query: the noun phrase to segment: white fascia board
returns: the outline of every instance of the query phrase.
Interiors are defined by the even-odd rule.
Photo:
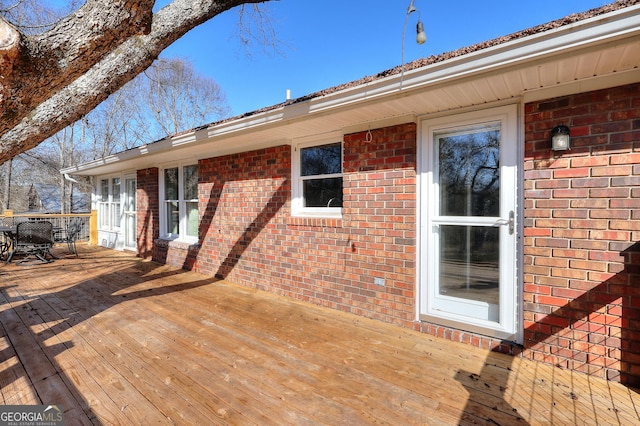
[[[151,156],[157,153],[162,153],[167,151],[189,146],[198,141],[198,138],[203,130],[197,130],[188,132],[171,137],[167,137],[156,142],[143,145],[82,164],[63,169],[60,173],[75,174],[89,174],[87,172],[93,169],[103,169],[116,163],[123,163],[122,169],[126,169],[125,164],[130,164],[133,162],[144,162],[144,158]]]
[[[235,135],[241,132],[245,132],[255,128],[262,128],[270,124],[277,125],[281,125],[284,118],[284,107],[274,110],[249,116],[238,120],[234,120],[209,127],[207,130],[207,136],[210,138],[222,138],[231,134]]]
[[[61,173],[73,175],[76,174],[85,175],[92,174],[86,172],[96,169],[102,169],[106,167],[111,166],[117,163],[123,163],[122,169],[126,168],[124,164],[125,162],[138,160],[146,156],[151,155],[156,152],[160,152],[170,148],[170,140],[165,139],[158,142],[144,145],[88,162],[78,165],[76,165],[60,170]]]

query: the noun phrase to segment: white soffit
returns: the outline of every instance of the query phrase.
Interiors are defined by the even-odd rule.
[[[62,171],[71,174],[100,175],[127,169],[140,169],[183,159],[200,159],[260,148],[285,144],[292,140],[347,129],[366,128],[369,123],[429,114],[511,99],[531,101],[631,83],[640,81],[640,6],[633,6],[533,35],[521,38],[405,72],[404,75],[396,74],[342,90],[202,128]]]

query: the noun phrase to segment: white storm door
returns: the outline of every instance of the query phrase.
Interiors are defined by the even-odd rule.
[[[516,241],[517,147],[518,143],[516,106],[509,106],[424,121],[422,129],[422,163],[421,224],[421,283],[420,314],[428,319],[471,331],[509,339],[516,339],[518,318],[516,266]]]
[[[136,241],[136,233],[137,229],[136,222],[136,179],[132,177],[130,178],[125,178],[125,192],[124,196],[125,200],[124,211],[124,218],[125,222],[124,227],[124,246],[129,249],[136,249],[137,246]]]

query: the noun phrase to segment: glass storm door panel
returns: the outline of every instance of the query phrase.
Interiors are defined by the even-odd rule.
[[[136,178],[127,178],[125,181],[125,208],[124,215],[125,219],[124,236],[124,243],[127,248],[135,249],[136,247]]]
[[[422,239],[426,244],[421,264],[421,314],[473,331],[478,331],[504,338],[514,338],[517,317],[515,263],[515,209],[516,175],[515,158],[517,142],[515,107],[490,110],[493,114],[467,114],[426,122],[423,144],[426,185],[422,194],[423,224]]]

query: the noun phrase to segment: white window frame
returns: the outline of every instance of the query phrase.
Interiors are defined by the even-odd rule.
[[[110,179],[110,194],[109,217],[110,226],[112,230],[120,230],[124,212],[122,203],[123,195],[123,189],[122,185],[123,179],[119,176],[115,176]],[[118,191],[114,191],[116,183],[117,179],[117,187]]]
[[[194,199],[184,200],[184,171],[185,167],[194,166],[198,166],[197,162],[184,163],[167,165],[160,170],[159,179],[159,203],[160,235],[163,239],[184,241],[190,243],[198,242],[198,235],[188,235],[187,203],[192,202],[198,203],[199,199]],[[167,217],[165,193],[165,171],[171,169],[178,168],[178,205],[179,217],[178,234],[170,232],[167,228]]]
[[[112,175],[110,176],[99,176],[97,186],[98,201],[97,199],[99,216],[98,225],[98,229],[106,231],[119,231],[122,227],[115,225],[116,214],[119,219],[118,223],[121,225],[123,217],[123,207],[122,202],[123,192],[121,175]],[[119,200],[116,204],[119,204],[119,208],[117,212],[113,210],[116,203],[113,192],[114,179],[120,179],[119,188]],[[104,194],[102,183],[107,180],[107,194]]]
[[[109,220],[109,212],[110,208],[109,206],[110,178],[106,177],[100,177],[98,181],[96,193],[99,195],[97,200],[99,217],[98,224],[98,229],[110,229]],[[106,182],[106,195],[104,192],[103,182]]]
[[[344,196],[344,143],[342,134],[335,134],[334,136],[308,141],[304,141],[293,145],[292,154],[292,195],[291,212],[292,216],[301,217],[342,218],[343,207],[304,207],[303,186],[305,180],[323,178],[343,178],[343,198]],[[325,145],[337,144],[339,142],[341,146],[341,173],[323,175],[301,176],[301,153],[302,149]],[[342,201],[344,204],[344,197]]]

